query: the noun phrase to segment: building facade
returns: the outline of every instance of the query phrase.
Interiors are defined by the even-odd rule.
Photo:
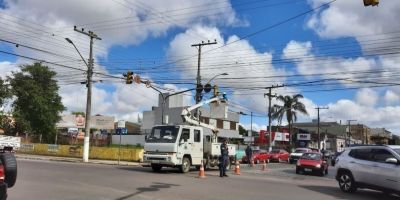
[[[178,95],[172,96],[165,101],[164,105],[164,109],[162,109],[163,99],[161,95],[159,97],[159,102],[157,107],[153,107],[151,111],[144,111],[143,113],[142,132],[148,134],[154,126],[164,124],[172,125],[187,124],[183,119],[181,115],[182,111],[188,106],[184,106],[183,95]],[[243,138],[239,133],[239,113],[227,111],[225,114],[222,113],[224,109],[213,107],[204,107],[199,108],[200,112],[200,121],[204,123],[212,125],[219,129],[218,137],[235,138]],[[204,128],[205,134],[211,134],[211,130]],[[162,119],[162,112],[164,115],[164,119]],[[164,94],[165,96],[169,94]]]

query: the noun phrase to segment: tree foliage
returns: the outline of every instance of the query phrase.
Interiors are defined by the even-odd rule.
[[[85,116],[85,112],[78,111],[75,111],[71,112],[71,114],[76,116],[80,115]]]
[[[5,100],[11,97],[11,93],[9,88],[7,84],[5,84],[4,80],[0,78],[0,107],[2,107],[5,102]]]
[[[34,136],[43,135],[43,139],[47,142],[52,141],[56,132],[56,124],[61,118],[60,114],[65,108],[61,102],[61,98],[58,94],[59,87],[54,79],[56,73],[40,63],[35,63],[32,65],[21,66],[21,72],[13,73],[13,78],[8,77],[12,88],[12,94],[17,98],[13,103],[13,116],[17,124],[19,124],[21,128],[28,129]]]
[[[298,112],[299,113],[307,115],[308,115],[305,106],[302,102],[298,101],[304,97],[300,94],[296,94],[292,96],[283,96],[281,95],[277,97],[277,100],[283,103],[283,105],[276,105],[278,104],[273,105],[272,110],[272,119],[277,119],[279,124],[281,124],[284,116],[286,116],[286,119],[288,123],[290,140],[291,146],[292,144],[292,124],[297,121]]]

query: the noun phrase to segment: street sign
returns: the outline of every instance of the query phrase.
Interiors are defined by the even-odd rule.
[[[127,135],[128,132],[127,128],[117,128],[116,131],[116,135]]]

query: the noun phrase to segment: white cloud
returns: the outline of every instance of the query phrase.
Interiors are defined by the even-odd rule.
[[[377,69],[377,65],[375,59],[368,59],[361,57],[351,58],[331,57],[327,56],[322,58],[318,57],[311,52],[312,48],[311,42],[304,42],[290,41],[283,50],[283,58],[292,60],[296,62],[296,68],[299,74],[303,75],[322,74],[321,77],[328,79],[347,79],[345,80],[340,80],[341,83],[352,83],[348,80],[356,80],[360,78],[360,73],[343,73],[346,72],[354,72],[375,69]],[[372,74],[375,78],[385,74],[378,73]],[[363,76],[366,77],[368,74]]]
[[[308,22],[308,27],[316,31],[319,36],[326,38],[355,37],[360,42],[361,46],[364,50],[370,49],[373,47],[382,47],[392,45],[390,41],[398,43],[397,37],[398,29],[396,25],[400,16],[400,1],[384,1],[380,3],[378,7],[364,7],[363,2],[361,1],[336,1],[326,9],[322,9],[311,17],[311,18]],[[315,7],[327,2],[327,0],[309,0],[310,4]],[[381,42],[370,43],[372,42],[366,36],[370,37],[375,35],[374,40],[379,39]]]
[[[384,96],[384,100],[386,104],[386,105],[390,105],[397,104],[399,103],[400,97],[398,94],[391,90],[387,90]]]
[[[274,68],[270,63],[273,55],[269,52],[259,52],[246,40],[241,40],[235,43],[239,38],[234,35],[230,36],[225,39],[217,28],[213,27],[195,26],[184,33],[178,34],[171,42],[168,51],[168,56],[172,58],[177,57],[188,57],[188,55],[196,55],[197,49],[190,46],[200,41],[192,35],[200,35],[211,40],[217,39],[217,45],[202,46],[201,75],[203,84],[215,76],[222,73],[228,73],[228,76],[221,76],[211,82],[217,84],[220,88],[221,93],[227,91],[226,87],[233,88],[233,96],[228,96],[229,100],[244,105],[249,108],[260,113],[265,113],[266,109],[266,100],[263,95],[259,93],[256,95],[249,93],[248,88],[261,87],[265,87],[269,84],[274,84],[283,83],[284,78],[276,78],[267,83],[261,79],[236,79],[234,78],[262,77],[278,75],[282,75],[286,72]],[[197,72],[197,57],[193,56],[182,62],[178,62],[177,67],[181,69],[182,78],[195,80]],[[241,108],[236,107],[235,110],[246,111]],[[279,90],[273,91],[278,92]],[[230,44],[226,46],[223,45]]]
[[[379,97],[377,92],[373,90],[368,88],[363,88],[365,89],[358,90],[356,94],[356,102],[361,105],[368,106],[372,107],[375,106],[378,101],[378,99]]]
[[[255,123],[251,124],[253,125],[251,126],[250,122],[249,124],[239,124],[242,125],[246,130],[250,130],[252,129],[254,131],[259,132],[261,130],[266,130],[267,126],[266,125],[262,125]]]
[[[150,37],[160,37],[165,35],[167,31],[176,28],[186,28],[198,23],[205,23],[226,26],[237,25],[241,23],[228,0],[219,1],[214,9],[209,9],[209,5],[216,5],[213,0],[178,0],[161,2],[156,0],[140,1],[128,0],[104,1],[88,0],[83,3],[79,0],[63,1],[31,0],[22,1],[4,0],[5,7],[0,10],[2,39],[47,51],[46,52],[34,50],[20,46],[9,45],[13,51],[18,54],[86,70],[87,68],[72,45],[65,40],[66,36],[71,39],[86,60],[89,53],[89,38],[73,30],[73,25],[81,25],[87,31],[92,29],[102,40],[94,40],[94,51],[95,59],[107,56],[109,48],[116,45],[126,45],[138,44]],[[137,120],[138,113],[157,105],[158,93],[142,85],[128,85],[110,84],[106,87],[115,89],[110,90],[100,86],[93,86],[92,109],[93,114],[115,115],[118,119]],[[85,111],[86,101],[86,87],[78,83],[85,80],[85,72],[45,63],[58,73],[57,78],[61,86],[60,91],[64,105],[68,108],[67,112],[74,111]],[[13,70],[17,69],[18,64],[34,62],[33,61],[20,58],[14,63],[0,60],[1,77]],[[106,67],[95,65],[95,72],[107,73]],[[101,80],[105,78],[95,74],[94,80]],[[189,103],[192,98],[186,97],[185,103]],[[171,85],[166,85],[170,88],[181,89]],[[195,35],[198,41],[199,36]]]
[[[7,76],[11,76],[13,71],[14,72],[19,71],[19,68],[14,64],[10,62],[6,61],[0,61],[0,78],[4,80]]]

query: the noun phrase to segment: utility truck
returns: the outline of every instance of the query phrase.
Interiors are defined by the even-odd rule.
[[[153,127],[151,133],[147,138],[144,147],[145,152],[143,158],[143,162],[150,164],[154,172],[160,171],[164,167],[174,167],[179,168],[182,173],[189,172],[191,166],[196,166],[197,169],[203,164],[206,169],[220,165],[219,164],[219,158],[221,154],[220,149],[221,143],[218,142],[218,129],[211,125],[201,122],[197,117],[192,115],[192,111],[206,104],[213,103],[218,103],[225,102],[225,100],[219,97],[215,97],[192,106],[187,108],[182,111],[182,120],[190,125],[161,125]],[[230,161],[226,168],[229,168],[235,157],[236,151],[235,145],[228,144]]]
[[[14,186],[16,181],[17,175],[17,162],[13,153],[13,152],[19,148],[20,148],[21,139],[20,137],[16,137],[0,135],[0,198],[1,200],[5,200],[7,197],[7,188],[10,188]]]

